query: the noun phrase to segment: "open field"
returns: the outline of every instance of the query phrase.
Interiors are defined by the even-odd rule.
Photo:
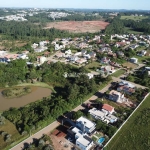
[[[121,19],[130,20],[130,19],[136,21],[142,21],[143,19],[147,19],[149,17],[147,16],[121,16]]]
[[[126,32],[128,32],[130,34],[143,34],[143,32],[136,31],[131,28],[127,27],[125,27]]]
[[[24,106],[32,102],[34,102],[43,98],[44,97],[50,96],[51,92],[51,90],[47,88],[37,87],[32,87],[31,86],[32,92],[28,94],[21,97],[14,98],[10,99],[8,99],[2,96],[1,91],[4,89],[0,89],[0,111],[8,110],[11,107],[18,107],[16,108]]]
[[[105,29],[108,24],[109,24],[108,22],[100,21],[63,21],[61,22],[56,22],[48,23],[44,29],[54,28],[62,30],[66,30],[70,32],[77,33],[81,33],[79,32],[83,33],[88,32],[92,33],[100,31],[101,29]]]
[[[137,65],[133,63],[127,62],[122,65],[125,66],[129,68],[132,68],[133,69],[137,67]]]
[[[16,128],[14,124],[7,120],[6,119],[6,123],[5,124],[0,126],[0,132],[3,131],[8,132],[6,133],[13,135],[11,137],[12,141],[15,141],[17,138],[17,141],[20,137],[20,135]],[[4,141],[4,138],[1,134],[0,136],[0,149],[3,150],[6,146],[10,144],[8,141],[8,143]]]
[[[112,140],[108,145],[106,148],[108,150],[149,150],[150,146],[150,109],[150,96],[148,96],[146,100],[143,103],[137,110],[133,115],[123,127]]]
[[[88,69],[92,69],[93,70],[95,68],[100,68],[101,66],[102,65],[98,62],[94,61],[94,62],[87,64],[86,67]]]
[[[7,40],[2,40],[4,41],[0,42],[0,50],[9,49],[13,47],[21,47],[27,44],[25,41],[12,41],[14,42]]]
[[[115,77],[118,77],[124,74],[126,71],[122,69],[119,69],[119,70],[112,74],[111,75]]]

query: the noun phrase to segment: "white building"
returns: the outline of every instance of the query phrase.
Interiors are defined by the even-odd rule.
[[[91,149],[93,145],[93,141],[87,136],[83,136],[79,137],[76,141],[76,145],[82,150],[90,150]]]
[[[93,122],[82,116],[80,118],[76,120],[76,123],[77,127],[83,131],[83,129],[85,133],[90,134],[94,132],[96,127],[96,124]]]
[[[135,63],[139,62],[138,61],[138,59],[133,57],[133,58],[130,59],[130,62]]]
[[[128,101],[127,100],[124,96],[124,94],[121,94],[121,93],[114,90],[113,90],[111,91],[110,91],[109,95],[109,99],[116,102],[121,103]]]
[[[37,62],[41,64],[42,64],[48,59],[46,57],[42,56],[38,56],[37,58]]]

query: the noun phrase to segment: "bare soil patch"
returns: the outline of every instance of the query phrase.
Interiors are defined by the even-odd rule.
[[[127,62],[122,65],[125,66],[129,68],[132,68],[133,69],[137,67],[137,65],[129,62]]]
[[[63,21],[61,22],[54,22],[48,23],[44,29],[56,28],[57,29],[64,30],[75,33],[79,33],[83,32],[81,33],[88,32],[93,33],[101,30],[107,28],[105,27],[109,24],[108,22],[100,21]]]

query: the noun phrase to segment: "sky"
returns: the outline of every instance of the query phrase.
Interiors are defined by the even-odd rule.
[[[45,8],[82,8],[99,9],[137,9],[146,10],[150,10],[150,0],[0,0],[0,7],[28,7]]]

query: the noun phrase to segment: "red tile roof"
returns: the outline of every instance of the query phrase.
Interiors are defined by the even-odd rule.
[[[103,109],[104,109],[111,112],[112,110],[113,112],[114,107],[111,106],[107,104],[103,104],[102,110]]]

